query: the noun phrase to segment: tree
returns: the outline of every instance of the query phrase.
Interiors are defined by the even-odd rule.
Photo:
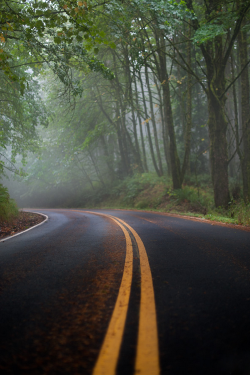
[[[154,63],[157,68],[157,59],[159,58],[158,66],[159,78],[164,83],[163,88],[165,108],[165,116],[169,131],[171,164],[174,187],[181,188],[181,170],[178,156],[172,116],[169,86],[169,78],[166,67],[167,67],[166,55],[186,70],[189,75],[193,75],[201,85],[207,96],[209,117],[208,122],[210,142],[210,153],[211,173],[214,190],[215,206],[227,207],[229,200],[228,169],[227,121],[225,112],[226,94],[231,85],[226,85],[225,71],[232,49],[240,32],[243,20],[249,10],[250,5],[249,1],[242,3],[237,7],[237,2],[224,2],[211,0],[202,4],[191,0],[179,4],[172,2],[155,2],[141,1],[135,2],[144,18],[154,31],[155,40],[146,54],[145,59],[152,55],[156,57]],[[200,65],[200,70],[198,76],[190,63],[190,59],[181,50],[182,43],[190,43],[190,39],[198,45],[204,60]],[[176,29],[180,30],[180,20],[185,20],[192,28],[194,35],[190,33],[188,38],[182,34],[176,39]],[[182,13],[186,6],[189,11],[186,16]],[[172,48],[166,48],[167,41]],[[165,17],[172,14],[173,19]],[[145,33],[146,27],[142,25],[142,29]],[[189,147],[187,142],[185,146]]]
[[[246,203],[250,201],[250,113],[249,106],[250,102],[249,83],[249,76],[247,67],[249,60],[248,61],[247,42],[247,35],[246,30],[242,29],[239,33],[238,38],[239,44],[240,68],[242,72],[241,77],[241,95],[242,133],[242,140],[243,148],[240,147],[239,134],[237,134],[238,147],[237,148],[238,154],[240,158],[242,172],[243,184],[243,189],[244,199]],[[242,24],[245,24],[244,20]]]
[[[192,26],[195,32],[194,41],[199,44],[203,56],[205,61],[206,69],[205,75],[206,83],[200,82],[207,95],[209,116],[208,122],[210,141],[210,156],[212,180],[214,188],[214,198],[216,207],[220,206],[227,207],[229,200],[227,138],[226,136],[228,124],[225,113],[226,94],[229,88],[226,84],[225,73],[226,67],[234,44],[241,29],[242,22],[250,7],[250,1],[242,3],[238,9],[236,8],[237,2],[217,2],[210,0],[204,4],[202,19],[198,20],[198,17],[192,20]],[[188,0],[187,5],[190,10],[194,12],[195,4],[192,0]],[[191,68],[186,63],[188,71]]]
[[[23,72],[18,72],[30,83],[23,94],[20,93],[21,89],[18,81],[12,81],[9,76],[0,71],[0,80],[1,84],[0,95],[0,144],[2,159],[1,166],[11,168],[7,166],[15,163],[15,158],[17,155],[21,155],[25,158],[28,152],[36,152],[38,145],[38,136],[36,128],[40,126],[47,126],[47,115],[44,103],[42,101],[40,94],[40,87],[34,74],[25,72],[23,68]],[[7,158],[6,150],[11,150],[11,157]]]
[[[98,50],[98,44],[105,43],[113,47],[113,43],[108,41],[105,37],[105,33],[98,28],[98,22],[93,22],[96,17],[93,10],[98,11],[102,6],[96,1],[91,2],[71,0],[60,1],[52,0],[45,2],[42,0],[32,0],[28,2],[14,1],[13,2],[2,0],[0,6],[0,27],[1,25],[0,37],[2,46],[0,50],[0,64],[1,70],[13,80],[19,80],[23,85],[24,77],[17,74],[14,70],[17,65],[27,65],[47,63],[64,83],[71,86],[71,88],[75,94],[79,93],[75,86],[76,82],[71,83],[69,71],[69,62],[70,58],[74,57],[74,59],[85,63],[88,68],[94,71],[100,71],[108,78],[113,78],[112,74],[94,55]],[[18,47],[23,46],[26,51],[26,55],[22,57],[16,54],[16,49],[9,48],[9,44],[13,40]]]

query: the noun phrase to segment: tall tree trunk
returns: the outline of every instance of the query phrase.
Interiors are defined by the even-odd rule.
[[[125,175],[127,175],[131,174],[131,169],[128,152],[127,141],[126,137],[126,133],[125,114],[124,116],[125,109],[121,95],[121,89],[119,79],[118,80],[117,65],[116,56],[114,51],[112,51],[113,58],[113,62],[115,74],[116,77],[113,84],[116,94],[116,109],[115,107],[116,115],[117,131],[119,147],[120,151],[122,166]],[[102,110],[104,111],[104,109],[102,106]],[[113,122],[114,126],[116,124],[111,120]]]
[[[227,208],[230,199],[228,175],[228,156],[227,133],[227,128],[228,124],[225,113],[226,96],[224,95],[226,82],[225,77],[225,73],[226,63],[223,56],[223,40],[221,35],[215,38],[214,43],[208,42],[207,44],[207,48],[204,52],[206,58],[208,87],[207,91],[208,103],[208,110],[209,114],[208,119],[208,123],[210,142],[210,154],[211,174],[213,186],[215,206]],[[210,62],[214,52],[215,57],[212,63]]]
[[[231,128],[229,132],[228,140],[229,148],[229,152],[231,156],[228,167],[229,167],[229,174],[232,178],[237,175],[236,166],[236,159],[235,157],[237,153],[240,159],[239,146],[239,140],[238,111],[238,107],[236,89],[236,84],[233,84],[231,93],[229,93],[230,101],[227,105],[227,110],[230,115],[231,113]],[[235,71],[234,52],[232,51],[230,62],[230,68],[231,78],[233,82],[235,78]]]
[[[185,148],[184,156],[181,173],[181,181],[183,184],[184,177],[189,165],[190,152],[191,146],[191,138],[192,116],[192,77],[189,71],[188,73],[187,84],[187,100],[186,109],[187,107],[186,122],[185,132],[184,143],[185,141],[184,150]],[[187,43],[187,62],[190,67],[192,62],[191,59],[191,25],[189,25],[188,35],[189,39]]]
[[[120,104],[117,100],[116,102],[116,108],[117,128],[118,142],[119,144],[121,159],[125,174],[125,175],[129,175],[131,171],[129,159],[128,154],[128,150],[126,137],[123,118],[122,119],[122,115],[120,112]],[[118,97],[120,97],[119,95],[118,93]]]
[[[141,141],[141,145],[143,156],[143,163],[144,169],[147,173],[148,171],[147,161],[146,154],[145,145],[144,141],[144,137],[142,128],[142,124],[140,111],[139,104],[138,92],[137,85],[136,77],[134,76],[135,93],[137,112],[137,117],[139,122],[140,132]]]
[[[208,105],[209,115],[208,122],[210,141],[210,152],[211,174],[214,191],[214,198],[215,206],[217,207],[221,206],[227,208],[229,200],[230,200],[228,182],[228,157],[227,134],[227,121],[225,115],[225,102],[220,100],[219,96],[224,90],[224,79],[220,77],[212,83],[210,83],[208,93]]]
[[[166,121],[168,128],[169,135],[170,141],[170,152],[171,168],[173,183],[173,188],[176,189],[181,189],[182,185],[181,177],[180,162],[178,155],[176,141],[174,126],[172,112],[171,100],[170,95],[170,90],[168,76],[166,72],[166,79],[164,80],[163,87],[164,110],[165,114]]]
[[[103,186],[105,187],[105,184],[100,172],[99,168],[90,150],[88,148],[88,152],[91,160],[94,166],[96,173],[97,176]]]
[[[147,134],[148,134],[149,145],[151,156],[155,170],[158,176],[160,176],[160,172],[156,162],[152,140],[151,136],[150,129],[148,121],[146,121]],[[146,102],[144,90],[142,78],[140,73],[139,77],[141,86],[141,87],[143,102],[144,108],[144,112],[147,119],[148,119],[147,105]]]
[[[143,172],[143,167],[141,159],[140,150],[137,133],[137,125],[135,116],[134,101],[133,93],[132,88],[132,82],[130,68],[130,64],[128,55],[127,44],[124,49],[125,56],[126,62],[126,70],[128,81],[128,85],[129,99],[131,106],[131,110],[133,127],[133,131],[134,135],[135,145],[133,148],[135,152],[135,159],[138,166],[138,170],[139,172]]]
[[[79,164],[81,170],[83,174],[87,179],[89,183],[91,186],[92,190],[95,190],[92,182],[84,167],[83,168],[83,164],[79,158],[77,154],[76,158],[77,156],[77,160]]]
[[[176,140],[174,126],[171,101],[170,93],[169,78],[167,70],[166,51],[165,40],[162,34],[159,39],[159,48],[160,46],[159,55],[159,78],[162,85],[163,95],[164,115],[168,131],[169,138],[170,142],[170,155],[171,169],[173,184],[173,189],[181,189],[182,185],[181,176],[180,161],[178,156]]]
[[[241,163],[243,182],[243,194],[245,202],[250,202],[250,112],[249,103],[250,105],[249,96],[249,78],[248,67],[243,70],[241,77],[241,102],[242,124],[242,135],[243,151],[241,159]],[[248,62],[247,47],[247,35],[245,31],[241,31],[238,38],[239,44],[240,64],[242,70]]]
[[[199,78],[198,80],[206,92],[208,99],[209,120],[208,121],[210,140],[210,156],[212,179],[214,191],[214,199],[216,207],[222,206],[227,208],[230,197],[229,195],[228,176],[227,134],[227,121],[225,115],[225,103],[226,99],[225,92],[225,69],[237,36],[240,30],[242,20],[249,9],[249,4],[244,2],[240,8],[238,14],[238,18],[232,26],[233,31],[231,37],[229,32],[226,39],[222,36],[217,36],[210,40],[204,43],[199,43],[200,49],[206,64],[206,73],[207,89]],[[214,14],[219,14],[222,10],[222,2],[218,2],[214,0],[206,0],[206,13],[205,15],[208,25]],[[200,30],[200,25],[197,19],[193,19],[192,24],[195,30]],[[187,6],[192,12],[193,8],[193,0],[187,0]]]
[[[120,116],[119,108],[119,104],[120,103],[116,102],[116,106],[115,111],[116,109],[116,114],[117,122],[113,121],[108,113],[104,108],[100,94],[98,89],[97,88],[98,94],[97,98],[96,96],[97,102],[101,110],[110,123],[114,128],[116,130],[121,161],[122,166],[122,170],[125,175],[129,175],[130,171],[130,167],[126,150],[126,148],[124,148],[124,142],[123,144],[124,139],[123,135],[121,131]]]
[[[145,74],[148,91],[150,104],[151,117],[151,121],[152,121],[154,135],[155,145],[158,161],[159,169],[159,173],[161,177],[163,174],[162,162],[161,158],[157,131],[155,118],[154,111],[153,101],[151,89],[149,79],[148,71],[146,65],[145,68]]]
[[[104,153],[106,161],[107,166],[110,173],[111,180],[113,181],[115,177],[115,173],[114,168],[113,158],[109,151],[105,138],[102,134],[100,138],[100,139],[103,146]]]
[[[157,83],[157,79],[154,75],[154,82],[156,86],[158,93],[160,104],[160,110],[162,126],[162,135],[164,150],[165,159],[167,164],[168,170],[168,175],[171,175],[171,170],[170,155],[169,151],[170,149],[168,135],[168,131],[166,126],[166,122],[164,116],[163,104],[161,88],[159,81]]]

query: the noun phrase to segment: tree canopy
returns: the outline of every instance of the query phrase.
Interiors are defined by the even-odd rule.
[[[198,0],[176,1],[169,0],[79,1],[72,0],[32,1],[1,1],[0,59],[2,79],[7,85],[1,96],[2,116],[1,148],[11,145],[15,155],[23,150],[32,151],[37,128],[48,123],[49,129],[40,133],[45,139],[27,171],[31,182],[41,180],[53,190],[64,185],[69,192],[72,181],[80,188],[82,182],[95,191],[98,185],[107,186],[109,181],[119,180],[133,174],[154,171],[158,176],[171,175],[174,189],[181,189],[188,174],[210,173],[216,207],[227,207],[230,201],[230,179],[242,178],[244,201],[248,202],[250,198],[250,129],[248,65],[249,61],[248,41],[250,1],[230,1]],[[55,164],[50,164],[51,157],[55,160]]]

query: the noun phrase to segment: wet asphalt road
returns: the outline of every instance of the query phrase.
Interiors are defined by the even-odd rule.
[[[0,374],[68,374],[72,375],[91,374],[113,311],[123,273],[126,247],[123,232],[112,220],[80,211],[39,209],[38,211],[49,216],[48,222],[28,232],[0,244]],[[161,375],[195,374],[250,375],[250,232],[237,229],[153,213],[116,210],[101,210],[106,214],[110,214],[127,222],[140,236],[146,248],[153,278],[158,326]],[[137,248],[133,241],[134,263],[131,295],[122,346],[117,368],[117,375],[133,375],[138,330],[140,293],[140,266]]]

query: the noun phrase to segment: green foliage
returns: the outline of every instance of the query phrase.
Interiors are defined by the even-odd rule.
[[[57,1],[31,0],[27,2],[2,2],[0,6],[2,31],[0,35],[1,87],[8,83],[5,91],[0,98],[1,114],[0,145],[4,151],[11,145],[14,157],[21,153],[26,154],[30,151],[36,151],[37,129],[40,125],[46,125],[47,112],[49,112],[49,130],[39,132],[44,140],[35,156],[30,156],[25,179],[30,184],[23,195],[47,195],[58,205],[65,202],[100,202],[112,192],[121,205],[142,208],[155,208],[164,210],[181,209],[204,212],[213,210],[212,202],[211,179],[200,175],[209,171],[209,161],[208,152],[211,152],[208,130],[208,110],[206,94],[208,87],[218,90],[215,82],[210,86],[209,80],[215,72],[222,72],[226,64],[219,66],[224,54],[233,63],[233,56],[226,52],[229,45],[237,46],[237,38],[230,44],[230,39],[241,12],[235,2],[208,2],[159,0],[90,1],[69,0]],[[174,132],[180,165],[184,159],[187,141],[187,118],[192,119],[190,156],[186,168],[190,173],[185,179],[183,189],[173,191],[167,178],[140,172],[162,169],[159,174],[166,173],[169,163],[170,140],[169,136]],[[166,125],[166,113],[172,112],[174,121],[173,129],[169,132]],[[37,78],[38,72],[44,83],[43,100],[39,94]],[[152,94],[152,104],[151,115],[155,111],[155,125],[149,113],[150,90]],[[170,102],[166,108],[168,94],[164,90],[166,82],[170,84]],[[224,82],[230,82],[232,76],[229,64]],[[232,92],[228,90],[228,107],[233,108]],[[206,64],[211,58],[211,74]],[[145,70],[147,66],[149,82],[147,85]],[[188,104],[187,97],[192,97],[192,106]],[[229,135],[233,146],[235,134]],[[44,61],[50,67],[45,70]],[[222,89],[222,105],[225,97]],[[204,49],[209,48],[204,56]],[[46,109],[41,102],[46,102]],[[163,168],[159,168],[162,160]]]
[[[113,78],[112,72],[100,61],[94,55],[97,51],[99,45],[104,43],[112,48],[114,47],[114,43],[109,41],[106,37],[106,33],[99,27],[96,14],[93,10],[93,4],[96,11],[102,11],[102,5],[95,1],[82,2],[75,0],[70,0],[59,1],[53,0],[48,3],[41,0],[33,0],[26,2],[17,1],[15,2],[1,1],[0,6],[0,22],[1,26],[0,35],[0,69],[13,81],[18,81],[23,91],[26,77],[12,67],[28,64],[41,64],[45,62],[52,68],[65,83],[69,84],[68,64],[70,59],[78,60],[85,63],[91,70],[95,71],[102,72],[106,78]],[[20,54],[20,50],[25,49],[25,55]]]
[[[8,191],[1,183],[0,185],[0,220],[3,221],[9,221],[14,218],[18,216],[18,209],[14,200],[12,199],[10,199]]]
[[[231,213],[233,212],[233,216],[236,217],[237,222],[238,224],[247,225],[249,226],[250,224],[250,204],[245,204],[245,202],[243,200],[241,201],[233,207],[231,207]],[[232,210],[233,208],[233,211]]]
[[[144,173],[142,174],[135,174],[134,176],[125,178],[124,180],[113,189],[113,194],[117,196],[122,196],[123,202],[126,204],[132,204],[134,200],[138,195],[140,192],[159,183],[167,181],[167,180],[166,176],[162,177],[158,177],[158,176],[152,173]]]
[[[37,144],[38,138],[36,130],[38,126],[47,126],[47,112],[40,96],[40,87],[36,79],[35,75],[28,73],[23,70],[22,74],[29,80],[29,84],[23,94],[20,93],[20,86],[19,82],[12,82],[8,76],[5,76],[0,70],[0,82],[1,86],[0,95],[0,151],[2,167],[7,168],[17,173],[17,169],[14,165],[16,156],[21,154],[24,159],[28,152],[37,150]]]
[[[99,203],[107,202],[106,204],[110,206],[141,209],[153,209],[171,212],[176,210],[179,212],[187,212],[188,209],[194,213],[204,214],[213,207],[213,202],[212,191],[206,192],[202,189],[199,191],[195,186],[186,186],[182,189],[178,190],[172,190],[171,184],[171,180],[166,177],[159,177],[152,173],[144,173],[128,177],[109,190],[108,188],[104,193],[103,189],[99,190],[103,192],[98,194],[103,197],[99,199]],[[97,202],[92,205],[95,207]]]
[[[245,6],[245,3],[242,8],[238,6],[235,6],[234,2],[229,1],[225,1],[221,2],[218,1],[215,6],[207,8],[203,6],[197,2],[192,2],[199,25],[192,39],[194,43],[205,43],[208,41],[214,41],[216,37],[225,35],[228,31],[235,23],[240,16],[242,11]],[[248,7],[247,3],[245,7]]]
[[[196,43],[204,43],[210,40],[215,38],[215,37],[224,35],[227,32],[223,25],[211,24],[206,24],[208,25],[204,25],[199,29],[197,30],[193,38],[193,42]]]
[[[149,208],[149,203],[147,199],[140,199],[142,200],[138,200],[140,201],[136,203],[135,208],[138,209],[145,209]]]
[[[174,198],[175,198],[178,203],[185,202],[189,202],[192,204],[197,204],[201,206],[202,207],[207,207],[212,204],[212,197],[204,194],[204,192],[198,192],[196,187],[185,186],[181,189],[175,190],[171,193],[169,194]]]

